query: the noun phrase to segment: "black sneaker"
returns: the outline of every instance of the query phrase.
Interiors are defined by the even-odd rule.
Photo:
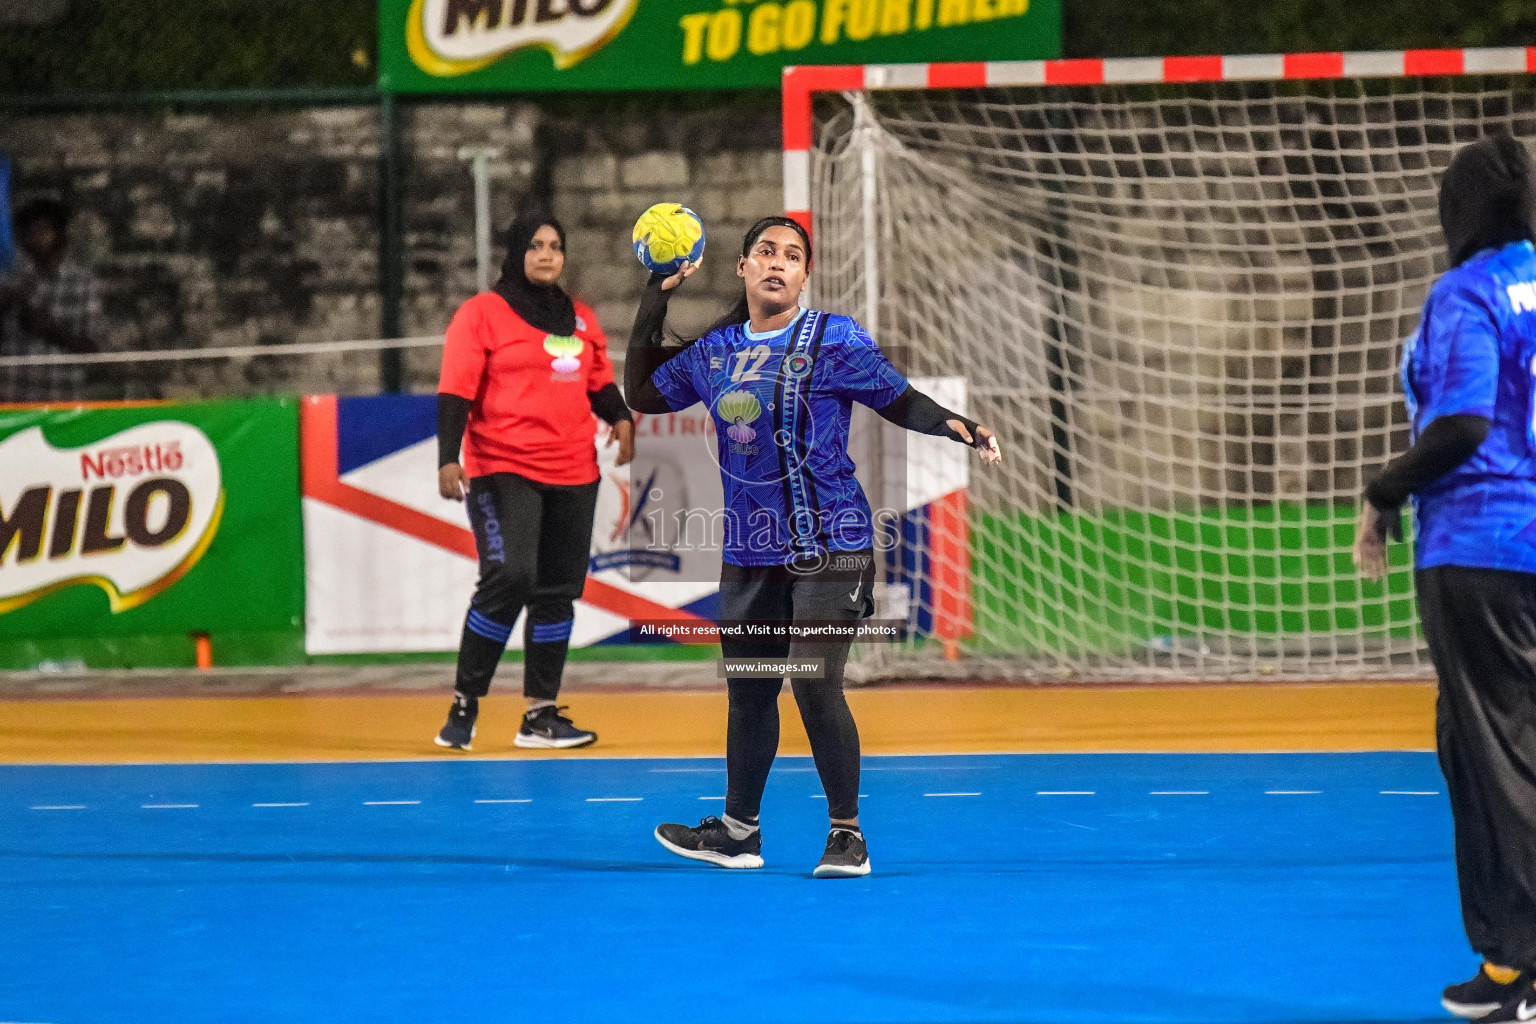
[[[514,742],[517,747],[544,749],[565,749],[585,746],[594,743],[598,737],[595,732],[579,729],[564,713],[565,707],[546,705],[526,713]]]
[[[696,828],[680,824],[661,824],[654,830],[655,837],[668,850],[682,857],[711,863],[722,867],[741,869],[762,867],[761,846],[761,831],[756,829],[748,837],[738,840],[731,837],[725,823],[715,816],[708,816]]]
[[[476,721],[478,714],[478,698],[457,693],[446,723],[434,741],[437,745],[448,748],[469,751],[476,729]]]
[[[864,836],[858,829],[835,825],[830,831],[825,851],[813,874],[817,878],[856,877],[869,874],[871,869]]]
[[[1475,976],[1468,981],[1448,987],[1442,992],[1442,1006],[1454,1015],[1468,1019],[1476,1019],[1499,1009],[1509,997],[1517,991],[1521,980],[1519,976],[1510,982],[1502,984],[1494,981],[1481,966]]]
[[[1531,973],[1527,972],[1508,987],[1512,990],[1501,1005],[1485,1015],[1476,1019],[1478,1024],[1527,1024],[1536,1019],[1536,986],[1533,982]]]

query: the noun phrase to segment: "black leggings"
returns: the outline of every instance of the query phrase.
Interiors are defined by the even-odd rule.
[[[591,534],[599,483],[570,486],[539,483],[515,474],[501,473],[471,478],[467,505],[479,557],[480,575],[461,639],[455,689],[476,698],[486,694],[516,618],[526,606],[524,693],[530,698],[554,700],[558,695],[574,619],[573,603],[583,593],[587,572]]]
[[[834,820],[857,818],[861,741],[844,693],[843,676],[852,643],[802,640],[766,642],[723,639],[722,654],[729,658],[822,658],[824,678],[792,680],[793,691]],[[867,551],[834,553],[832,565],[819,569],[783,567],[739,567],[726,562],[721,575],[722,623],[742,621],[856,621],[872,612],[873,552]],[[733,678],[728,681],[729,700],[726,813],[739,821],[755,821],[779,742],[778,698],[784,680],[777,678]]]

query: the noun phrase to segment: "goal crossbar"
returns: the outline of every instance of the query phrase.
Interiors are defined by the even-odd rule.
[[[785,66],[782,81],[783,180],[785,213],[810,227],[810,152],[814,142],[813,97],[820,92],[902,89],[936,89],[1308,80],[1536,73],[1536,47],[1506,47],[1236,55],[891,64]]]

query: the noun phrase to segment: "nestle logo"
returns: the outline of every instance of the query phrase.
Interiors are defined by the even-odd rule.
[[[98,449],[95,453],[83,451],[80,456],[81,479],[89,481],[93,476],[99,479],[116,479],[166,471],[175,471],[182,468],[183,458],[179,440],[171,440],[164,443]]]

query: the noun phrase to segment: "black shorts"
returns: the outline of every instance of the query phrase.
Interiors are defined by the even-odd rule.
[[[855,551],[833,552],[818,559],[785,565],[745,567],[723,562],[721,576],[721,622],[771,621],[775,622],[854,621],[869,617],[874,613],[873,585],[874,577],[873,550],[867,548]]]

